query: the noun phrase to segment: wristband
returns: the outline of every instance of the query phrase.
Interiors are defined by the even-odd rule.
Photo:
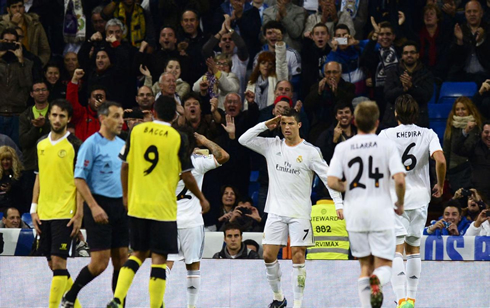
[[[33,202],[32,204],[31,202],[30,214],[38,213],[37,212],[37,208],[38,204]]]

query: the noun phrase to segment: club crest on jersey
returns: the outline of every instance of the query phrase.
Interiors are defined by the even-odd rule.
[[[64,158],[67,154],[66,150],[63,149],[58,152],[58,156],[61,158]]]
[[[299,164],[300,163],[304,160],[303,159],[301,155],[299,156],[298,157],[296,160]]]

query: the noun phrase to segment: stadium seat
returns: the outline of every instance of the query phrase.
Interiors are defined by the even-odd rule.
[[[21,218],[22,218],[23,221],[32,228],[34,228],[34,227],[30,213],[24,213]]]
[[[458,97],[462,96],[466,96],[470,98],[475,94],[478,89],[476,83],[472,82],[444,82],[441,87],[437,104],[452,104]]]
[[[33,230],[29,229],[21,229],[20,232],[15,252],[16,257],[17,256],[27,256],[30,254],[34,240],[34,235]]]
[[[427,103],[429,104],[433,104],[437,103],[438,93],[437,94],[438,88],[436,84],[434,84],[433,90],[433,94],[429,102]]]
[[[430,127],[438,135],[441,146],[443,142],[443,138],[446,126],[447,118],[452,108],[453,103],[444,103],[440,104],[434,104],[428,105],[429,121]]]
[[[250,182],[257,182],[258,180],[259,175],[259,171],[257,170],[253,170],[252,172],[251,170],[250,177]]]
[[[3,212],[0,212],[0,219],[4,218],[3,217]]]

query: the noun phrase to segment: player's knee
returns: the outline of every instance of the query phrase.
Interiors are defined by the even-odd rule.
[[[264,250],[263,255],[263,256],[265,263],[271,263],[277,260],[277,255],[274,255],[272,252]]]
[[[109,259],[100,259],[96,261],[98,262],[94,262],[90,264],[89,268],[91,273],[95,276],[96,276],[102,273],[108,267]]]
[[[52,256],[51,259],[51,266],[50,266],[53,271],[55,270],[62,269],[66,269],[66,259],[63,258],[58,256]]]

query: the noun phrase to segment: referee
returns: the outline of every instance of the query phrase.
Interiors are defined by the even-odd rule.
[[[193,169],[187,144],[187,138],[171,127],[170,123],[176,118],[176,103],[172,97],[161,96],[155,103],[153,112],[156,119],[152,122],[146,122],[135,126],[128,137],[125,147],[120,156],[123,161],[121,176],[123,191],[123,201],[128,207],[128,211],[130,230],[130,244],[134,251],[122,268],[118,280],[113,300],[106,307],[122,307],[121,303],[126,296],[135,274],[145,259],[151,255],[152,262],[149,285],[150,301],[150,308],[158,308],[162,306],[166,282],[166,263],[168,254],[178,252],[177,243],[177,205],[175,193],[180,176],[187,187],[200,201],[202,208],[206,208],[210,205],[199,189],[191,171]]]
[[[75,185],[85,201],[84,206],[84,221],[91,253],[91,262],[81,270],[73,285],[63,299],[61,307],[68,308],[73,307],[79,291],[107,268],[110,258],[114,267],[112,285],[114,291],[120,269],[127,259],[129,238],[127,214],[122,201],[122,190],[120,177],[122,161],[117,157],[125,142],[117,136],[121,133],[123,122],[123,109],[119,103],[107,101],[98,107],[98,117],[101,124],[100,130],[86,139],[79,151],[75,171]]]
[[[67,131],[67,125],[70,121],[73,113],[72,105],[64,99],[58,99],[52,102],[48,117],[51,127],[51,132],[37,143],[37,166],[32,203],[30,211],[35,229],[40,236],[39,250],[47,257],[49,266],[53,272],[49,300],[49,307],[59,307],[63,294],[70,288],[73,283],[67,270],[67,257],[73,256],[74,248],[74,238],[79,232],[83,216],[81,199],[77,197],[77,191],[74,181],[74,168],[76,157],[81,141]]]

